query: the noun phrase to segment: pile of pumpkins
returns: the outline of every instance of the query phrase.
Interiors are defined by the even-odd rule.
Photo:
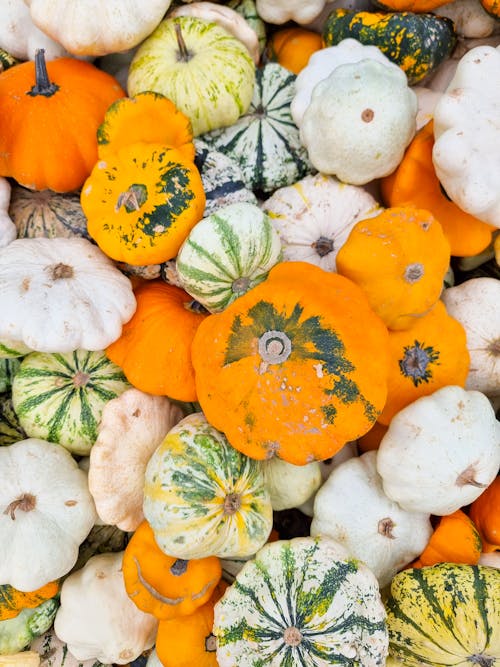
[[[500,8],[498,0],[231,0],[223,3],[158,0],[2,0],[0,24],[0,666],[43,667],[217,667],[493,665],[500,664],[500,386]],[[300,516],[303,529],[284,536],[278,518],[288,511]]]

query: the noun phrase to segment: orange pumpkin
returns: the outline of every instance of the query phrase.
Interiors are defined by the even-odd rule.
[[[197,401],[194,374],[190,352],[191,342],[198,327],[208,313],[181,288],[165,283],[160,280],[153,280],[142,283],[135,291],[137,307],[133,317],[123,326],[121,336],[106,349],[107,357],[121,367],[130,383],[142,391],[155,395],[165,395],[177,400],[189,402]]]
[[[438,301],[443,287],[443,280],[450,263],[450,247],[440,224],[428,211],[409,206],[389,208],[372,218],[360,221],[353,227],[346,241],[339,250],[336,260],[337,271],[359,285],[365,293],[373,309],[383,320],[389,329],[408,329]]]
[[[402,331],[389,331],[390,360],[389,365],[387,402],[378,419],[382,424],[388,425],[394,415],[400,410],[422,396],[428,395],[440,388],[450,384],[464,387],[468,373],[470,360],[466,342],[466,334],[462,325],[448,314],[442,300],[438,302],[426,316],[420,318],[411,329]]]
[[[478,530],[483,542],[483,551],[487,553],[500,550],[500,477],[497,477],[471,505],[469,515]]]
[[[347,442],[358,438],[369,430],[384,406],[386,397],[387,351],[388,334],[385,325],[371,309],[362,290],[348,279],[305,262],[281,262],[271,269],[267,279],[236,300],[220,313],[211,315],[202,322],[195,335],[192,350],[198,400],[209,422],[216,428],[224,432],[232,446],[254,459],[266,459],[274,454],[297,466],[331,457]]]
[[[58,594],[60,587],[60,581],[54,581],[46,584],[42,587],[30,592],[26,592],[20,591],[7,584],[0,585],[0,621],[16,617],[23,609],[31,609],[54,597]]]
[[[405,12],[420,13],[431,12],[435,9],[445,4],[449,0],[376,0],[377,5],[386,10],[398,12]]]
[[[474,524],[464,512],[460,509],[449,515],[440,517],[428,544],[412,567],[430,566],[443,562],[458,563],[474,565],[478,562],[482,548],[481,538]]]
[[[496,18],[500,18],[500,0],[479,0],[483,8],[487,13]]]
[[[191,614],[210,599],[222,575],[220,560],[214,556],[199,559],[183,560],[165,554],[156,543],[153,532],[148,522],[144,520],[133,534],[124,551],[122,566],[125,587],[128,595],[137,607],[143,611],[163,620]]]
[[[367,433],[357,440],[357,446],[358,452],[361,454],[369,451],[378,449],[381,441],[387,431],[388,426],[377,421]]]
[[[267,43],[266,52],[266,56],[268,60],[275,61],[293,73],[297,74],[307,65],[311,55],[323,47],[323,40],[319,33],[297,26],[283,28],[278,30],[272,34]]]
[[[401,162],[394,172],[380,181],[380,190],[385,206],[396,207],[409,205],[429,210],[440,223],[450,244],[450,248],[452,256],[472,256],[478,254],[488,246],[492,239],[492,233],[495,228],[479,220],[461,209],[446,196],[435,172],[432,160],[432,151],[434,143],[433,122],[429,121],[416,135],[408,147]]]
[[[110,104],[125,94],[115,78],[87,62],[72,58],[61,58],[45,63],[43,49],[37,52],[34,62],[24,62],[0,73],[0,106],[2,113],[0,140],[0,176],[12,177],[23,186],[36,190],[50,189],[61,193],[79,188],[90,173],[97,159],[96,133]]]

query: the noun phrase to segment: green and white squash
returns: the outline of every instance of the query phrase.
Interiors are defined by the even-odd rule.
[[[0,359],[11,359],[21,357],[27,354],[33,350],[20,341],[11,339],[4,337],[0,337]]]
[[[121,369],[107,358],[104,352],[94,352],[83,350],[77,350],[69,354],[31,353],[24,358],[13,381],[12,394],[13,406],[22,427],[30,437],[35,437],[60,444],[73,454],[84,455],[88,454],[97,437],[97,431],[103,408],[108,401],[115,398],[131,387]]]
[[[186,417],[173,427],[151,457],[146,468],[144,491],[144,514],[152,529],[159,547],[169,555],[182,559],[199,558],[214,555],[221,557],[242,557],[254,554],[266,541],[272,529],[272,507],[260,463],[235,450],[228,442],[224,435],[209,424],[202,413],[195,413]]]
[[[310,499],[322,484],[322,467],[320,461],[314,461],[305,465],[297,466],[275,456],[262,462],[265,479],[270,494],[273,510],[278,511],[298,507]]]
[[[210,312],[220,312],[237,298],[265,279],[269,271],[281,258],[281,244],[278,232],[274,228],[269,217],[256,205],[248,203],[239,203],[224,207],[196,224],[181,247],[176,262],[177,272],[183,288]]]
[[[69,650],[67,645],[59,639],[52,628],[34,640],[30,646],[30,650],[38,653],[40,657],[40,667],[111,667],[109,664],[105,665],[99,661],[94,659],[82,661],[74,657]]]
[[[257,11],[255,0],[230,0],[227,4],[227,6],[233,9],[243,16],[256,33],[258,38],[260,54],[262,54],[266,45],[267,37],[266,25],[260,16]]]
[[[18,418],[13,407],[11,396],[10,394],[2,394],[0,397],[0,447],[8,445],[26,438],[26,434],[20,425]]]
[[[0,73],[21,62],[13,56],[4,49],[0,47]]]
[[[54,620],[59,604],[58,598],[52,598],[44,602],[35,608],[22,610],[16,617],[6,620],[0,621],[0,665],[2,665],[2,655],[7,655],[16,653],[26,648],[32,640],[47,631],[51,626]]]
[[[366,565],[350,557],[341,545],[326,537],[302,537],[290,540],[267,543],[257,554],[255,559],[245,564],[233,583],[215,605],[213,632],[217,639],[217,660],[220,667],[296,666],[321,667],[338,664],[368,667],[384,666],[388,648],[388,635],[385,620],[385,613],[376,579]]]
[[[269,63],[257,70],[254,93],[249,111],[230,127],[204,134],[203,138],[210,146],[237,160],[242,171],[244,180],[248,188],[258,192],[269,193],[277,188],[292,184],[313,170],[306,151],[299,138],[299,131],[292,118],[290,106],[295,93],[295,83],[296,75],[277,63]]]
[[[15,374],[19,368],[21,362],[19,357],[15,358],[0,358],[0,394],[9,391],[11,387],[13,378]]]
[[[456,667],[492,667],[500,662],[500,570],[493,567],[447,563],[442,563],[431,567],[407,569],[397,574],[392,581],[389,597],[386,604],[391,656],[402,660],[406,667],[437,666],[452,665]]]

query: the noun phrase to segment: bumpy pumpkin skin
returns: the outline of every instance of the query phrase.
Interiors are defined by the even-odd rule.
[[[347,442],[367,432],[385,405],[388,356],[388,335],[386,327],[371,309],[361,289],[349,280],[305,262],[281,262],[271,270],[267,279],[234,302],[221,313],[211,315],[202,322],[193,341],[192,356],[199,402],[209,422],[225,433],[233,447],[256,459],[266,459],[275,454],[289,462],[299,465],[331,457]]]

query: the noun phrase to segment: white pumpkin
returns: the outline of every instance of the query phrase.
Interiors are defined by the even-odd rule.
[[[297,466],[287,462],[276,456],[262,462],[265,483],[270,495],[272,508],[275,512],[299,506],[306,501],[315,493],[322,483],[321,466],[317,460],[303,466]]]
[[[63,582],[60,598],[61,605],[57,612],[54,623],[55,633],[60,640],[66,643],[71,653],[79,660],[88,660],[93,659],[105,663],[127,664],[135,659],[145,650],[153,646],[159,622],[154,617],[139,610],[129,597],[125,588],[122,570],[123,551],[119,552],[100,554],[90,558],[84,567],[69,575]]]
[[[441,388],[432,394],[418,399],[400,411],[393,417],[377,451],[377,469],[383,481],[383,487],[387,496],[409,511],[430,513],[436,515],[447,515],[474,501],[494,480],[500,466],[500,424],[487,397],[482,393],[451,385]]]
[[[296,0],[256,0],[256,6],[258,15],[265,21],[274,24],[283,24],[291,20],[301,24],[306,24],[312,22],[321,12],[326,4],[326,0]]]
[[[8,339],[22,343],[33,350],[45,352],[68,352],[78,349],[95,351],[104,349],[121,335],[122,325],[131,318],[136,308],[136,302],[129,279],[121,273],[100,249],[84,238],[25,238],[12,241],[0,254],[0,340]]]
[[[6,178],[0,177],[0,248],[1,248],[7,245],[17,237],[17,229],[8,212],[11,194],[11,187],[9,182]]]
[[[458,35],[468,38],[481,38],[489,36],[494,32],[497,25],[497,21],[494,16],[487,13],[480,2],[476,0],[453,0],[439,6],[437,13],[441,16],[448,17],[453,21],[455,30]]]
[[[407,511],[388,498],[384,492],[381,478],[376,469],[377,452],[370,451],[346,461],[333,470],[316,495],[314,505],[314,515],[311,527],[311,535],[327,535],[343,545],[351,555],[365,562],[378,579],[380,587],[386,586],[400,569],[413,560],[423,551],[433,531],[429,513]]]
[[[55,444],[33,438],[29,438],[0,449],[0,584],[8,584],[22,591],[32,591],[68,573],[77,561],[79,547],[93,526],[96,518],[94,503],[88,489],[87,477],[66,449]]]

